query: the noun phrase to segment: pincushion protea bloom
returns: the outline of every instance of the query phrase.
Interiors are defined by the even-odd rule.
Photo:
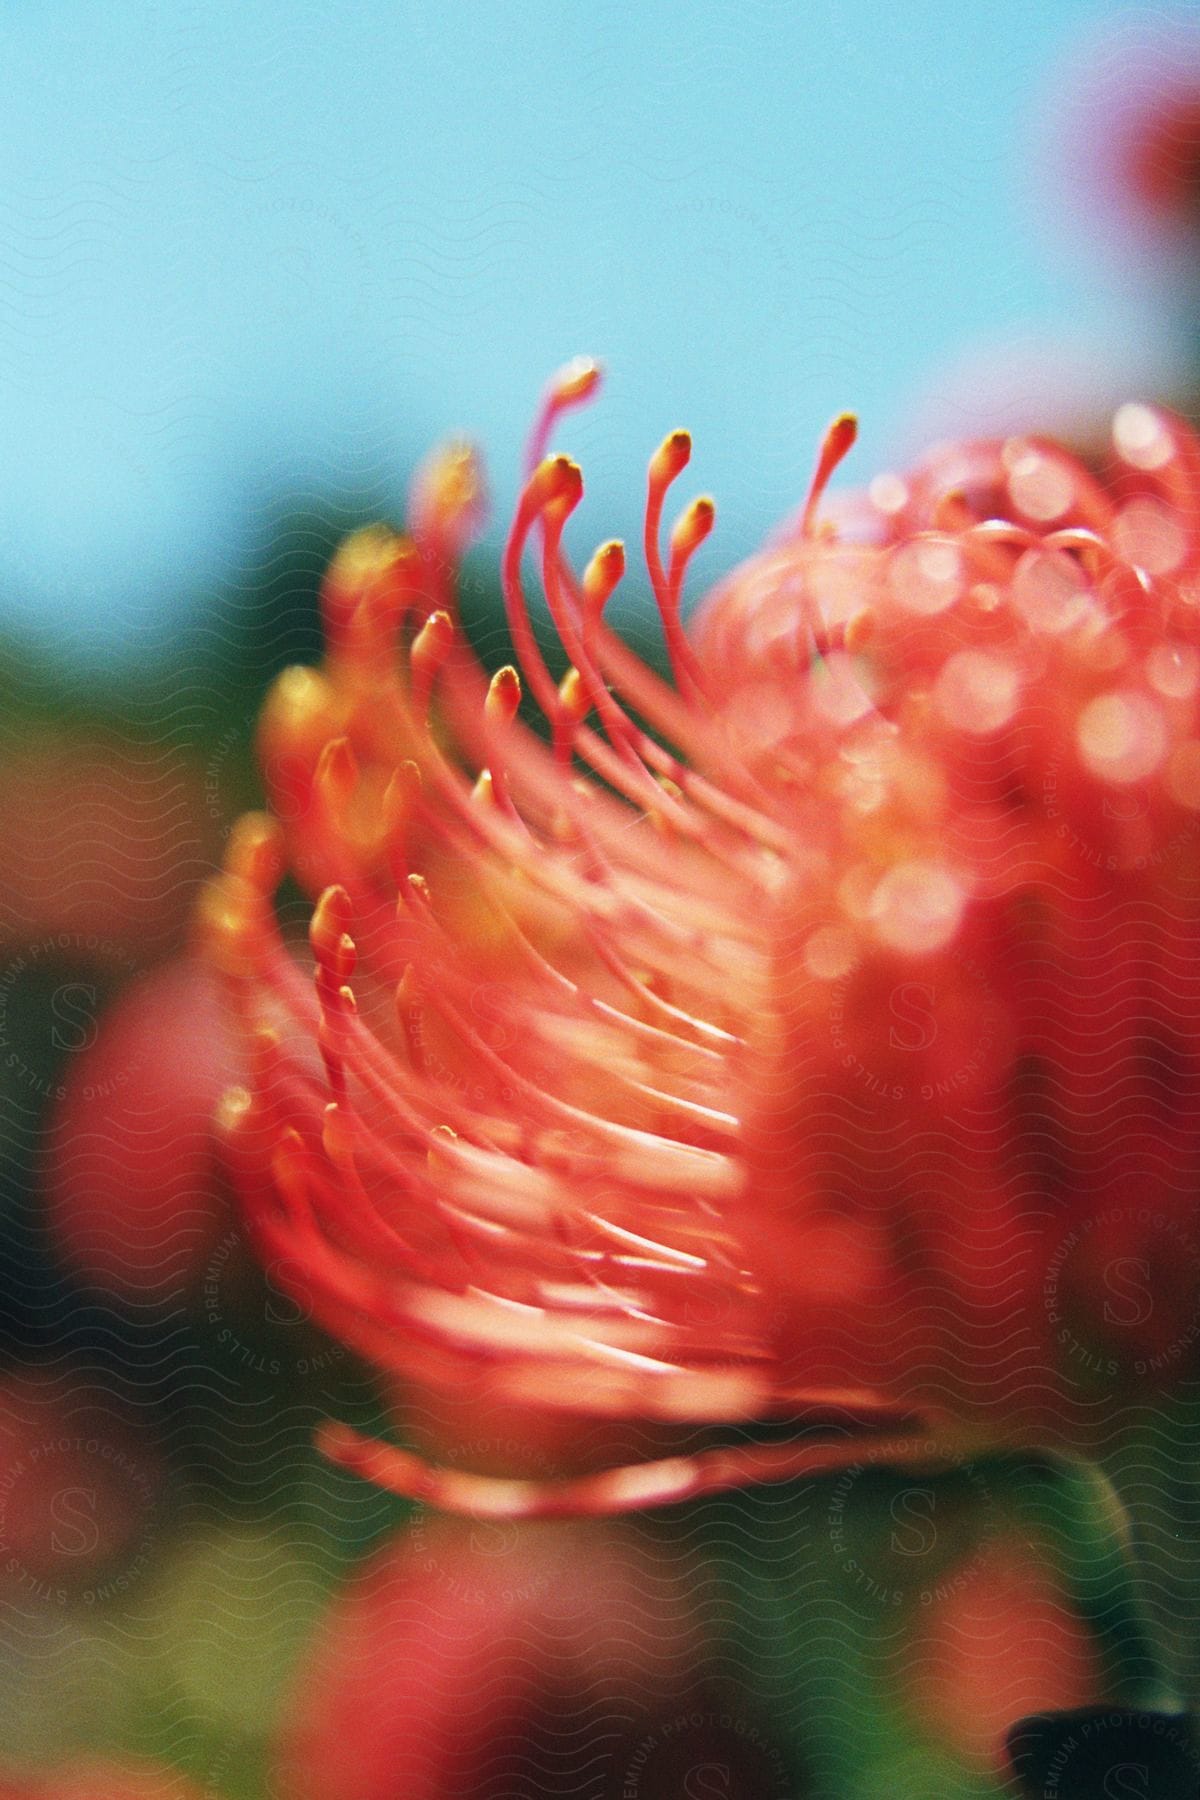
[[[820,518],[826,481],[855,436],[849,417],[830,428],[801,517],[681,624],[685,572],[714,523],[711,501],[693,501],[660,547],[664,499],[690,457],[687,433],[671,434],[650,463],[644,550],[674,679],[662,680],[613,633],[603,615],[626,561],[611,541],[576,575],[562,544],[583,485],[575,463],[544,452],[560,414],[595,391],[597,371],[583,362],[551,384],[502,564],[508,620],[520,667],[482,676],[454,619],[454,571],[481,512],[481,477],[470,451],[444,451],[418,478],[407,535],[359,533],[335,559],[325,585],[326,663],[284,674],[262,718],[263,768],[280,817],[244,820],[203,915],[253,1053],[250,1080],[222,1109],[230,1156],[262,1254],[300,1272],[320,1321],[398,1379],[431,1419],[457,1390],[554,1464],[554,1480],[517,1480],[443,1469],[331,1427],[325,1449],[385,1484],[453,1508],[524,1514],[662,1504],[711,1488],[831,1468],[859,1457],[937,1461],[976,1441],[1072,1435],[1091,1404],[1059,1357],[1042,1294],[1046,1257],[1079,1209],[1154,1200],[1173,1261],[1195,1139],[1196,970],[1190,957],[1200,802],[1200,448],[1169,416],[1135,405],[1119,413],[1110,483],[1040,439],[954,446]],[[271,896],[286,867],[313,893],[314,986],[297,968],[275,924]],[[556,680],[532,626],[525,567],[533,555],[567,668]],[[790,1420],[792,1438],[713,1443],[699,1433]],[[545,720],[541,737],[519,715],[526,689]],[[632,1439],[644,1462],[597,1469]]]

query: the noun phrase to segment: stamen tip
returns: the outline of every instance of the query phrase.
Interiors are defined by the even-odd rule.
[[[557,372],[551,383],[552,399],[560,406],[578,404],[590,398],[597,391],[602,379],[602,368],[596,360],[588,356],[581,355],[572,359]]]
[[[668,434],[652,459],[650,467],[650,479],[655,486],[665,486],[675,480],[689,462],[692,449],[692,438],[690,432],[681,428]]]

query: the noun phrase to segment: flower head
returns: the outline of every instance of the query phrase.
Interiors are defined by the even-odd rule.
[[[607,542],[577,576],[562,541],[583,489],[577,465],[545,450],[560,414],[596,389],[595,368],[580,363],[550,387],[502,565],[509,627],[519,664],[484,677],[454,621],[454,569],[482,504],[477,464],[458,446],[422,471],[407,537],[376,530],[349,540],[326,580],[326,662],[282,677],[264,712],[260,749],[280,818],[245,820],[204,915],[254,1050],[251,1080],[223,1108],[231,1158],[263,1251],[303,1270],[320,1319],[429,1403],[464,1386],[545,1449],[587,1431],[582,1459],[604,1460],[611,1432],[648,1432],[661,1460],[552,1483],[490,1482],[332,1431],[327,1449],[399,1489],[465,1508],[528,1511],[655,1504],[753,1477],[832,1467],[850,1455],[941,1455],[946,1412],[998,1431],[1063,1408],[1044,1320],[1032,1304],[1047,1236],[1098,1178],[1175,1195],[1192,1128],[1189,938],[1160,896],[1187,912],[1200,806],[1199,449],[1164,413],[1122,408],[1111,483],[1041,439],[953,446],[822,517],[825,484],[855,438],[849,417],[830,427],[801,517],[682,624],[684,577],[715,516],[707,497],[685,506],[662,549],[661,513],[691,454],[687,433],[672,432],[650,462],[643,550],[673,678],[664,681],[611,631],[604,610],[626,567],[623,546]],[[298,972],[274,921],[270,897],[286,865],[314,895],[311,984]],[[695,1431],[777,1418],[798,1423],[793,1441],[694,1447]],[[566,673],[551,668],[532,623],[525,564],[535,558]],[[521,715],[527,694],[543,718],[541,735]]]

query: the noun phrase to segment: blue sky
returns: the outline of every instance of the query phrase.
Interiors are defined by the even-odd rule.
[[[908,0],[697,0],[649,7],[611,0],[579,5],[286,0],[125,0],[18,7],[0,7],[5,88],[0,199],[0,618],[71,654],[140,657],[170,634],[184,594],[219,584],[236,566],[264,504],[367,492],[394,512],[420,449],[449,430],[467,430],[487,448],[499,515],[511,504],[520,439],[544,375],[578,350],[601,355],[610,371],[605,402],[563,439],[584,460],[589,493],[579,546],[635,528],[645,459],[665,429],[684,422],[696,433],[696,483],[717,493],[720,523],[708,570],[745,551],[802,492],[817,436],[831,414],[852,405],[864,423],[854,468],[864,479],[904,443],[915,412],[932,412],[954,362],[1014,336],[1158,355],[1129,283],[1061,238],[1032,173],[1063,73],[1098,26],[1143,15],[1094,0]]]

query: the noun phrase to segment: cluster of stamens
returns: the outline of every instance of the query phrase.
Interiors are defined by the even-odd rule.
[[[973,1261],[1029,1224],[1013,1197],[1029,1146],[1002,1122],[955,1140],[934,1091],[978,989],[988,989],[1028,896],[1074,882],[1086,914],[1095,872],[1062,841],[1104,792],[1139,803],[1100,819],[1101,854],[1137,898],[1148,844],[1171,844],[1200,802],[1195,605],[1197,452],[1162,415],[1126,408],[1124,502],[1051,445],[958,446],[908,480],[880,483],[837,523],[818,517],[827,480],[855,437],[849,417],[831,427],[798,525],[709,599],[696,632],[682,623],[687,569],[715,522],[707,497],[685,507],[662,550],[664,503],[691,454],[687,433],[671,433],[650,463],[643,549],[672,681],[643,664],[605,620],[626,556],[612,540],[576,575],[563,536],[583,493],[577,464],[546,450],[561,414],[595,393],[597,369],[579,362],[552,383],[530,441],[528,474],[501,562],[507,621],[518,664],[484,677],[456,622],[454,574],[483,509],[478,465],[462,447],[441,454],[418,477],[406,537],[376,529],[349,540],[325,583],[326,664],[285,674],[265,709],[259,747],[275,812],[242,821],[204,915],[253,1053],[249,1078],[222,1109],[230,1155],[261,1255],[303,1273],[319,1322],[419,1395],[470,1391],[528,1422],[537,1442],[622,1425],[652,1433],[658,1460],[586,1473],[601,1451],[563,1458],[561,1481],[509,1480],[432,1467],[409,1452],[329,1428],[327,1451],[397,1490],[465,1510],[526,1514],[658,1504],[731,1483],[835,1467],[851,1456],[941,1456],[935,1425],[957,1394],[893,1381],[874,1348],[924,1281],[937,1284],[937,1321],[915,1361],[975,1303]],[[865,1137],[837,1109],[862,1099],[854,1059],[891,1066],[872,1001],[907,981],[942,985],[951,1006],[899,1108],[890,1078]],[[954,1163],[963,1245],[951,1256],[942,1201],[899,1205],[879,1143],[916,1113]],[[966,1084],[1001,1108],[1037,1020],[1002,992],[1003,1021]],[[310,982],[276,921],[272,898],[286,867],[314,894]],[[537,640],[523,573],[531,552],[567,672],[556,678]],[[702,1444],[695,1433],[776,1418],[796,1421],[792,1441]],[[542,717],[540,732],[521,718],[526,691]]]

